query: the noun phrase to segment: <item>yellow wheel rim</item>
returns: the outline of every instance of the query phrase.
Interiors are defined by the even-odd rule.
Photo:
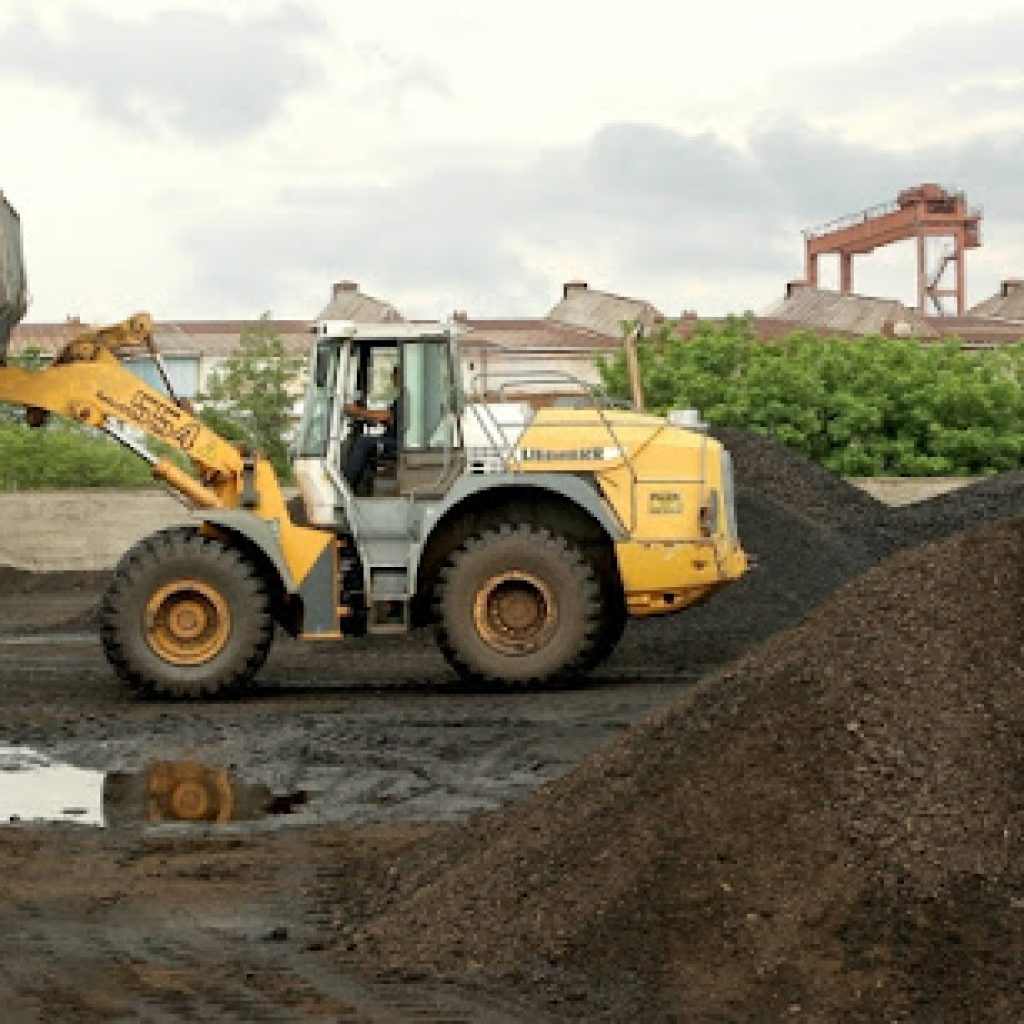
[[[173,665],[194,666],[208,662],[224,649],[231,631],[231,616],[227,601],[217,589],[205,582],[187,578],[172,581],[163,585],[148,600],[144,613],[144,629],[148,646],[163,660]]]
[[[527,655],[541,648],[548,642],[557,625],[558,609],[552,591],[544,581],[530,573],[517,570],[510,570],[491,577],[475,595],[473,612],[475,625],[479,635],[494,650],[514,656]]]

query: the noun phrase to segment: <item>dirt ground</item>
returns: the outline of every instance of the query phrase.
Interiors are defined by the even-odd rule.
[[[1024,511],[1024,482],[1015,474],[896,513],[765,441],[736,436],[741,529],[761,565],[743,581],[691,613],[630,627],[616,656],[590,679],[546,692],[476,692],[460,686],[426,637],[309,647],[279,638],[256,692],[244,700],[195,704],[139,700],[113,681],[95,637],[95,603],[106,574],[0,572],[0,800],[27,761],[71,765],[100,780],[184,759],[228,772],[238,789],[270,794],[255,821],[197,825],[152,821],[144,800],[105,796],[102,827],[75,822],[76,806],[49,825],[22,818],[0,827],[0,914],[8,939],[0,958],[0,1021],[566,1021],[1013,1021],[1021,1013],[1024,903],[1019,867],[1021,705],[1009,687],[1020,642],[1019,534],[987,541],[983,578],[964,588],[978,564],[974,542],[953,538],[946,553],[860,575],[901,549]],[[958,837],[952,869],[939,873],[928,851],[951,821]],[[963,623],[974,614],[1000,636],[954,651]],[[959,756],[980,740],[1005,758]],[[1007,618],[986,602],[996,592],[1015,605]],[[975,672],[990,683],[976,694],[959,684]]]
[[[279,637],[255,694],[244,700],[194,704],[140,700],[114,682],[90,627],[102,574],[8,574],[0,580],[0,747],[38,751],[52,761],[101,772],[139,771],[152,761],[185,759],[228,769],[237,782],[263,785],[279,796],[303,795],[289,813],[246,824],[189,825],[147,822],[143,805],[107,817],[115,827],[17,822],[0,831],[0,915],[10,939],[0,957],[0,1021],[189,1020],[529,1021],[545,1019],[516,994],[468,990],[393,971],[379,974],[339,962],[339,945],[372,893],[387,894],[389,868],[400,849],[453,823],[505,805],[557,777],[632,724],[692,685],[692,680],[645,663],[605,669],[582,686],[538,694],[472,692],[462,689],[427,637],[310,647]]]

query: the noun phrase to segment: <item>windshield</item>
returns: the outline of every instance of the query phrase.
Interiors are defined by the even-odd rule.
[[[298,441],[298,452],[300,457],[326,458],[334,406],[340,349],[338,345],[317,345],[309,377]]]

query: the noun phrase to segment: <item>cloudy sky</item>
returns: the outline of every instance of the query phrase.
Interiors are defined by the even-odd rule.
[[[458,307],[478,316],[543,315],[568,279],[650,299],[670,316],[690,307],[708,315],[767,307],[802,270],[801,229],[888,199],[905,186],[927,180],[958,186],[984,210],[983,248],[967,255],[969,303],[991,294],[1002,277],[1024,275],[1024,8],[1018,0],[858,0],[845,24],[836,24],[837,6],[816,0],[617,0],[518,0],[510,5],[451,0],[376,0],[375,4],[309,0],[0,0],[0,187],[22,214],[33,299],[29,320],[114,320],[142,308],[161,318],[314,317],[334,280],[349,278],[413,316],[442,317]],[[913,253],[899,245],[858,263],[857,291],[914,299]]]

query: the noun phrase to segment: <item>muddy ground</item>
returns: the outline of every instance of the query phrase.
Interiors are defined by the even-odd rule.
[[[244,700],[195,704],[140,700],[113,681],[91,626],[100,574],[56,574],[44,578],[8,573],[0,606],[0,746],[31,749],[56,762],[102,772],[139,771],[152,761],[185,759],[227,769],[236,783],[264,785],[290,805],[290,813],[243,824],[189,825],[147,822],[143,803],[105,814],[112,827],[14,822],[0,834],[0,915],[10,940],[0,958],[0,1021],[199,1020],[522,1021],[544,1019],[510,992],[487,994],[338,964],[349,916],[340,906],[348,892],[354,922],[366,892],[387,892],[387,872],[400,848],[426,834],[512,802],[563,772],[693,683],[689,677],[656,665],[617,663],[581,685],[539,694],[466,692],[425,637],[310,647],[279,637],[256,693]]]
[[[629,735],[637,756],[675,763],[691,742],[686,730],[647,749],[634,726],[715,687],[740,685],[732,664],[780,665],[780,687],[807,670],[769,646],[759,662],[754,652],[863,572],[900,549],[1024,510],[1024,485],[1013,475],[896,515],[771,444],[732,437],[741,471],[740,518],[746,544],[761,558],[757,571],[698,610],[660,622],[631,625],[617,655],[591,678],[545,693],[473,692],[458,683],[426,637],[309,647],[279,638],[256,692],[245,700],[192,704],[140,700],[113,681],[95,637],[95,605],[104,574],[29,575],[0,569],[0,754],[0,798],[10,769],[34,756],[102,773],[143,771],[150,762],[183,760],[225,770],[237,786],[265,786],[268,814],[253,821],[197,825],[156,822],[141,798],[99,808],[108,827],[84,824],[83,808],[68,805],[59,824],[40,825],[28,814],[0,829],[0,915],[8,940],[0,957],[0,1021],[351,1021],[772,1020],[875,1020],[871,1000],[823,1001],[784,973],[772,975],[769,999],[730,1004],[722,993],[758,961],[746,933],[767,911],[718,926],[714,914],[744,880],[729,872],[727,888],[688,912],[712,922],[700,946],[736,965],[717,992],[695,975],[691,997],[663,1000],[631,957],[652,955],[640,939],[654,921],[668,938],[679,975],[695,972],[701,951],[670,927],[677,911],[659,885],[685,886],[672,828],[632,812],[590,843],[591,818],[572,781],[576,766],[611,794],[634,769],[604,773],[616,739]],[[905,893],[902,874],[862,878],[865,915],[877,880],[877,902],[911,899],[898,937],[912,946],[933,894]],[[934,1005],[895,1001],[886,1020],[969,1020],[956,1001]],[[604,903],[603,893],[653,911],[621,918],[632,937],[627,945],[613,915],[589,925],[576,912]],[[697,769],[681,768],[668,793],[683,793],[690,773],[728,818],[731,801],[716,789],[713,752]],[[772,823],[743,818],[733,839],[718,837],[711,851],[775,843]],[[577,814],[585,824],[568,857],[545,841],[562,835],[558,820]],[[964,941],[940,921],[927,941],[946,964]],[[727,723],[711,735],[701,726],[698,747],[723,752],[743,730]],[[760,763],[744,763],[732,786],[757,777],[780,744],[773,738]],[[994,955],[1016,956],[1020,935],[1004,925]],[[819,833],[812,825],[807,849],[788,844],[795,880]],[[1024,895],[999,892],[1000,913],[1024,913]],[[566,974],[559,965],[572,943],[586,954]],[[636,849],[635,863],[610,873],[602,864]],[[557,934],[543,928],[548,906],[565,919]],[[782,723],[800,712],[780,704],[772,720]],[[838,990],[851,980],[829,960]],[[800,650],[826,646],[797,633]],[[872,971],[860,966],[856,984],[871,985]],[[633,830],[630,843],[615,842],[616,828]],[[825,615],[822,636],[831,639],[836,620]],[[682,796],[669,796],[664,807],[686,807]],[[814,908],[819,924],[836,908]],[[849,928],[867,934],[851,911]],[[884,658],[901,657],[898,641]]]

